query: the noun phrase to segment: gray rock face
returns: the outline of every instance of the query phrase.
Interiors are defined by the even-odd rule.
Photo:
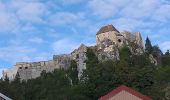
[[[87,50],[87,45],[86,47],[83,43],[79,48],[75,50],[71,53],[72,59],[76,61],[77,63],[78,77],[80,79],[82,75],[84,69],[85,70],[86,69],[86,65],[85,60],[87,60],[86,54]]]

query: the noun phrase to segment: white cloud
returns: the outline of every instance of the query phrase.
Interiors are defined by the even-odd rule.
[[[67,4],[65,5],[72,4],[76,4],[82,2],[84,0],[62,0],[63,4]]]
[[[169,49],[170,51],[170,41],[165,41],[161,43],[160,46],[161,48],[164,52]]]
[[[85,19],[84,18],[84,15],[81,13],[73,14],[75,13],[67,12],[58,12],[56,13],[51,16],[50,17],[49,19],[50,23],[54,24],[52,25],[62,26],[62,25],[77,24],[79,23],[84,24],[80,22],[85,22],[81,20]]]
[[[32,56],[29,54],[34,54],[32,53],[36,52],[36,49],[27,47],[25,46],[10,46],[6,47],[1,47],[0,50],[0,60],[7,61],[14,63],[18,61],[24,61],[25,57],[28,56]]]
[[[138,28],[138,26],[141,22],[135,19],[132,19],[128,18],[130,19],[126,18],[120,18],[113,20],[113,24],[114,22],[115,26],[118,26],[119,30],[123,31],[126,30],[131,31],[135,29],[137,26]]]
[[[62,39],[60,40],[59,40],[52,44],[52,47],[55,53],[58,54],[65,54],[66,52],[66,54],[70,53],[80,45],[80,43],[78,43],[72,40],[66,39]]]
[[[169,11],[170,9],[170,5],[166,5],[168,4],[165,5],[161,5],[155,12],[153,16],[153,20],[154,19],[158,21],[165,22],[170,19],[170,15]]]
[[[38,37],[33,37],[35,38],[31,38],[27,41],[34,43],[40,44],[44,42],[44,40],[43,39]]]
[[[45,16],[49,14],[49,12],[50,12],[45,4],[37,0],[28,0],[30,1],[24,0],[26,1],[20,0],[11,0],[4,2],[0,1],[0,31],[1,33],[6,32],[12,32],[19,33],[21,31],[23,24],[22,26],[22,22],[38,24],[41,23],[41,24],[46,22],[45,21],[43,18]]]
[[[25,46],[9,46],[7,47],[1,47],[0,50],[0,59],[3,63],[3,61],[10,63],[8,64],[13,64],[13,65],[17,62],[28,62],[41,61],[45,61],[51,59],[52,59],[52,55],[54,55],[48,52],[42,51],[37,51],[37,49],[35,48],[33,48]],[[12,67],[11,65],[10,67]]]
[[[99,17],[107,18],[112,16],[118,12],[119,10],[115,5],[117,4],[114,4],[111,2],[111,0],[92,0],[90,2],[89,0],[88,6],[93,10],[94,14],[98,16],[99,14]],[[112,1],[119,1],[117,0],[113,0]]]
[[[92,22],[87,19],[86,20],[86,16],[85,13],[79,12],[80,13],[65,12],[58,12],[50,16],[49,21],[49,22],[51,25],[60,26],[70,26],[68,25],[81,27],[85,27],[87,28],[90,24]]]
[[[24,4],[26,5],[24,6],[19,9],[18,8],[17,14],[21,20],[22,20],[30,22],[42,23],[43,21],[42,17],[47,11],[47,9],[43,3],[35,2],[31,3]]]
[[[4,4],[0,2],[0,32],[10,32],[15,30],[19,25],[19,23],[17,17],[16,18],[15,14],[12,13],[7,10],[7,6]]]
[[[133,18],[144,18],[152,16],[155,11],[161,4],[162,3],[158,0],[148,0],[150,1],[146,0],[141,0],[139,1],[135,0],[131,0],[129,4],[125,5],[126,6],[122,9],[121,14],[121,16]]]
[[[114,18],[116,16],[120,16],[120,17],[144,19],[146,18],[155,19],[160,21],[161,20],[168,20],[170,16],[169,12],[168,12],[170,8],[169,6],[170,6],[165,0],[90,0],[88,4],[88,6],[96,16],[103,18]],[[151,17],[152,16],[154,17]]]
[[[57,13],[51,16],[50,18],[50,22],[51,22],[56,25],[63,25],[72,23],[78,19],[78,17],[74,14],[67,12],[57,12]]]

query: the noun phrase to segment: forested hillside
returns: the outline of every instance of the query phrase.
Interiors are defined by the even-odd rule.
[[[87,50],[87,54],[88,60],[86,60],[87,68],[84,72],[80,80],[78,78],[77,65],[75,61],[72,61],[70,66],[68,70],[58,69],[51,73],[47,73],[44,71],[39,78],[29,80],[20,82],[19,74],[17,75],[15,80],[11,82],[6,78],[5,80],[0,79],[0,92],[8,96],[14,100],[96,100],[110,91],[121,85],[125,85],[131,87],[136,90],[148,96],[149,96],[155,100],[166,100],[170,93],[170,53],[168,49],[166,53],[162,53],[158,46],[152,46],[151,42],[147,37],[145,46],[146,48],[145,53],[141,55],[133,55],[130,51],[128,47],[124,47],[119,50],[120,57],[120,61],[108,60],[102,61],[98,61],[94,51],[90,49]],[[151,63],[150,54],[157,60],[158,65]]]

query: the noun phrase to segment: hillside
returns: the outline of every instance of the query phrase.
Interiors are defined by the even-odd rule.
[[[146,48],[144,53],[139,55],[134,55],[136,54],[131,53],[130,49],[126,46],[120,49],[119,48],[120,60],[116,60],[118,61],[108,59],[108,60],[99,61],[97,56],[95,54],[94,50],[89,48],[87,50],[87,55],[86,66],[86,70],[83,70],[83,73],[80,79],[78,79],[78,74],[76,61],[72,60],[69,69],[65,70],[61,69],[57,69],[50,73],[42,72],[40,77],[20,82],[19,74],[17,74],[15,80],[10,83],[7,77],[4,81],[1,78],[0,85],[0,91],[15,100],[96,100],[100,97],[104,95],[113,89],[123,84],[124,85],[131,87],[140,92],[151,97],[155,100],[168,100],[170,92],[169,86],[170,78],[169,79],[170,73],[170,53],[168,49],[164,55],[161,51],[158,46],[152,46],[148,37],[145,45]],[[159,64],[155,65],[156,64],[151,63],[150,55],[152,55],[155,59],[159,57]]]

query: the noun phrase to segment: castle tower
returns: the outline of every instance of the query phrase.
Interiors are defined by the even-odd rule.
[[[101,45],[101,43],[107,40],[107,41],[111,41],[113,46],[113,43],[115,46],[115,44],[119,47],[123,45],[124,41],[124,38],[122,34],[112,25],[106,25],[108,26],[104,26],[97,32],[96,37],[96,41],[97,45]]]

